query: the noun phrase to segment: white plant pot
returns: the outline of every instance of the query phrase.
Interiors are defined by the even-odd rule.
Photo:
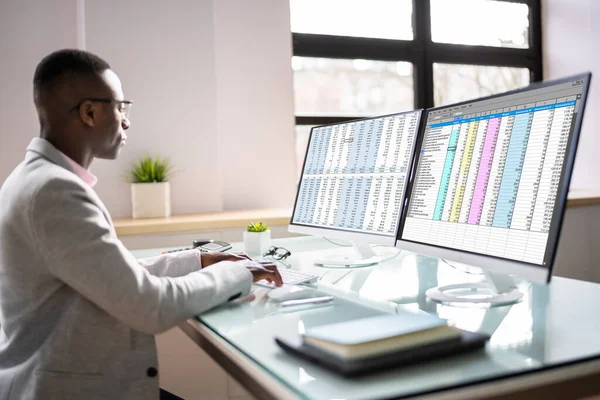
[[[137,183],[131,184],[131,189],[132,211],[133,218],[148,218],[167,217],[171,215],[170,190],[170,186],[169,182],[163,182],[159,183]]]
[[[244,250],[247,254],[256,256],[258,255],[262,256],[270,247],[270,230],[262,232],[251,232],[245,231],[243,232],[244,246]]]

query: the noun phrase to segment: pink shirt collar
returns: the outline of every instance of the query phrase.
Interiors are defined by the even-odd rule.
[[[65,159],[75,174],[77,176],[81,179],[87,184],[91,187],[95,186],[98,180],[96,176],[94,175],[88,170],[84,168],[69,157],[65,154],[61,152],[57,149],[60,153]]]

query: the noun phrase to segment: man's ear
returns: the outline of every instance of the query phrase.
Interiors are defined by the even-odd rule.
[[[94,127],[98,114],[94,103],[89,101],[84,101],[79,108],[79,115],[84,124],[90,127]]]

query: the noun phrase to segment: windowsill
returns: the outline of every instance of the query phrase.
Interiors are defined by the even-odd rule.
[[[289,224],[292,213],[292,209],[261,209],[259,210],[244,210],[186,215],[178,215],[165,218],[136,219],[130,218],[119,218],[114,220],[114,225],[118,236],[125,236],[151,234],[190,232],[201,230],[236,228],[243,228],[251,222],[256,222],[260,221],[270,226],[280,226]],[[600,190],[572,189],[569,194],[567,205],[568,208],[596,205],[600,205]]]
[[[571,189],[568,195],[567,206],[568,208],[595,205],[600,205],[600,189]]]
[[[201,230],[235,228],[244,228],[251,222],[262,222],[267,225],[274,226],[289,225],[292,209],[261,209],[259,210],[243,210],[185,215],[178,215],[165,218],[150,218],[144,219],[122,218],[115,219],[113,222],[118,236],[124,236],[150,234],[190,232]]]

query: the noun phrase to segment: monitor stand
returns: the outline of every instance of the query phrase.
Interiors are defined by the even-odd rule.
[[[354,268],[372,266],[377,264],[382,260],[381,256],[376,255],[370,245],[366,243],[359,243],[352,240],[353,254],[336,254],[326,255],[314,261],[315,265],[323,267],[336,268]]]
[[[493,273],[486,271],[484,274],[487,280],[483,282],[457,284],[442,286],[431,288],[426,291],[426,296],[430,299],[439,303],[457,305],[457,303],[461,303],[465,305],[472,304],[491,307],[509,305],[517,303],[522,299],[523,293],[518,290],[514,281],[509,275]]]

